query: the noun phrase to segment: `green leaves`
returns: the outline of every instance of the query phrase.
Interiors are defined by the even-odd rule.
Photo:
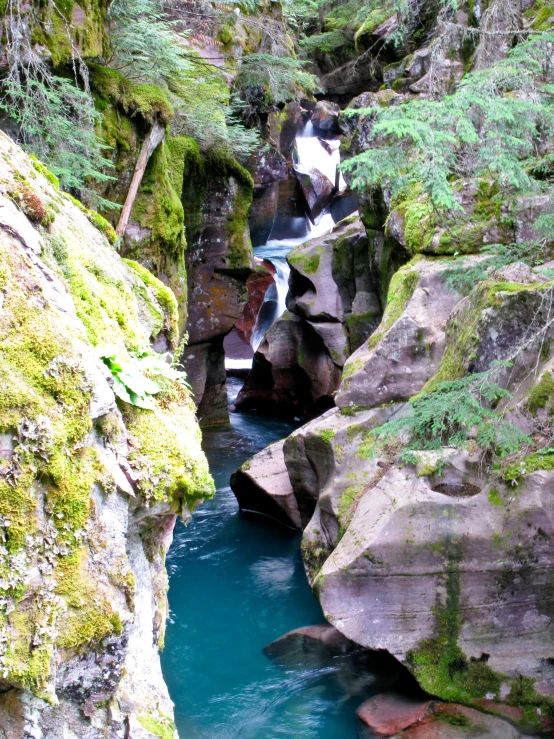
[[[506,420],[494,408],[502,399],[510,397],[509,392],[498,385],[496,381],[501,370],[510,364],[496,361],[488,372],[469,375],[459,380],[439,383],[431,392],[418,395],[410,401],[412,407],[409,415],[387,423],[376,430],[375,435],[386,442],[397,437],[407,437],[406,451],[415,450],[435,450],[445,446],[462,447],[472,438],[483,450],[503,457],[516,451],[522,443],[529,442],[529,438]]]
[[[153,396],[161,391],[160,385],[149,379],[132,363],[119,361],[116,350],[110,349],[103,349],[100,353],[100,358],[110,371],[114,380],[113,389],[115,394],[123,401],[137,407],[150,410],[154,410]]]
[[[165,389],[164,379],[170,383],[176,383],[190,390],[190,386],[186,380],[186,373],[172,365],[170,354],[155,354],[147,350],[142,350],[130,352],[133,362],[124,362],[118,357],[117,352],[113,347],[103,347],[98,354],[111,373],[114,381],[113,388],[114,392],[121,400],[134,406],[149,410],[154,410],[154,397]],[[153,380],[145,375],[150,375],[158,379]]]
[[[467,74],[454,93],[439,100],[419,100],[384,109],[355,110],[351,114],[372,116],[374,123],[370,136],[371,148],[344,164],[343,169],[351,173],[353,186],[362,191],[377,187],[389,186],[396,199],[406,194],[411,186],[418,183],[429,197],[433,208],[440,212],[459,210],[452,183],[463,178],[493,178],[505,196],[544,189],[548,184],[543,173],[540,182],[533,172],[534,164],[544,169],[544,158],[537,144],[554,126],[554,100],[549,91],[554,81],[554,66],[552,62],[552,48],[554,33],[548,33],[519,44],[507,58],[486,69]]]

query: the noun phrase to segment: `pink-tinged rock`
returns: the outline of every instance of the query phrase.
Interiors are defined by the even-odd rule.
[[[240,506],[241,510],[253,511],[267,515],[290,527],[300,529],[301,523],[298,507],[292,488],[284,460],[283,449],[284,441],[280,441],[268,447],[248,461],[232,475],[230,483]]]
[[[357,710],[356,714],[362,723],[369,727],[376,736],[389,736],[405,729],[422,720],[429,713],[430,700],[422,700],[396,692],[386,692],[378,695],[364,702]]]
[[[474,709],[455,704],[443,704],[436,707],[435,713],[425,718],[402,733],[402,739],[459,739],[463,737],[479,737],[479,739],[518,739],[523,736],[516,728],[500,718],[482,713]]]

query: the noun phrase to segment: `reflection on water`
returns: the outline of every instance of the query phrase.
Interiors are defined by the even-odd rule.
[[[169,600],[171,613],[162,660],[163,672],[175,705],[176,720],[181,739],[356,739],[355,709],[372,691],[372,678],[360,680],[357,668],[345,668],[343,660],[331,658],[322,663],[308,659],[292,662],[274,661],[263,653],[264,647],[287,632],[301,626],[324,623],[322,613],[307,584],[299,553],[300,536],[264,518],[243,518],[228,484],[230,473],[246,459],[269,443],[290,433],[291,425],[254,416],[233,414],[233,423],[228,429],[204,433],[204,445],[218,489],[215,499],[198,508],[187,528],[179,524],[167,560],[170,582]]]

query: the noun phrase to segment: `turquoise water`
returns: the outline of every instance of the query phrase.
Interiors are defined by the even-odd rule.
[[[230,475],[242,462],[270,443],[291,433],[291,425],[248,415],[234,414],[231,429],[204,433],[204,445],[217,486],[216,498],[199,508],[187,528],[179,523],[167,560],[170,577],[170,615],[162,661],[163,672],[175,707],[176,722],[181,739],[356,739],[355,708],[372,693],[359,684],[359,674],[348,680],[335,659],[323,664],[312,662],[289,668],[277,666],[262,653],[263,647],[294,628],[325,622],[320,608],[307,583],[299,554],[300,536],[261,517],[242,517],[228,484]]]

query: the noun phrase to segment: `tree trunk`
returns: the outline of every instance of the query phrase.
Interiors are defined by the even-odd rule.
[[[135,199],[143,177],[145,169],[152,154],[156,148],[162,141],[165,134],[165,127],[156,122],[153,126],[143,143],[133,176],[120,217],[116,230],[116,234],[121,237],[124,235],[130,216]]]

